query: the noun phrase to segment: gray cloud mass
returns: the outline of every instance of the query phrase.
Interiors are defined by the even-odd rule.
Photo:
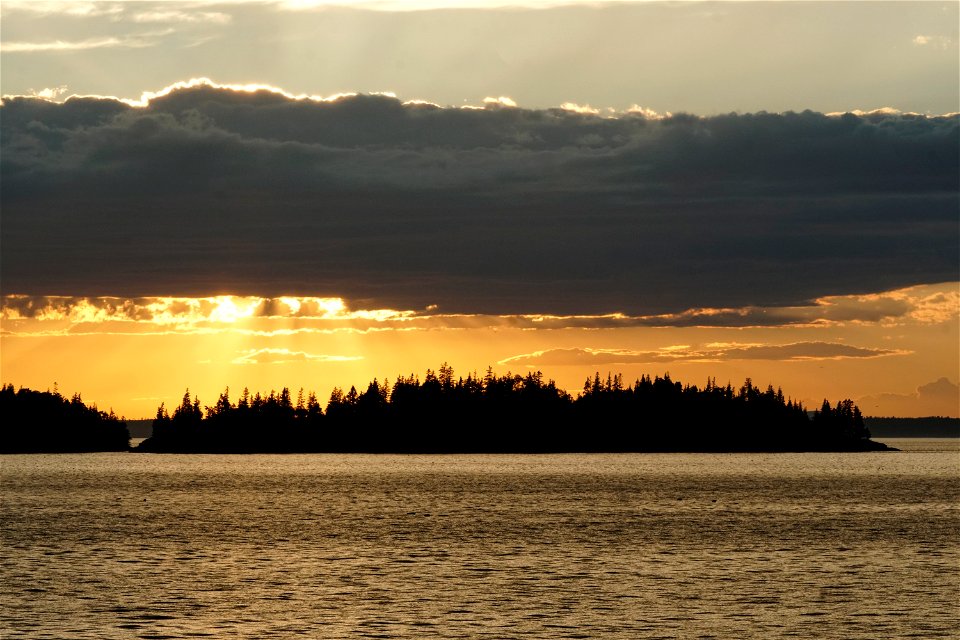
[[[200,295],[221,294],[343,296],[357,306],[420,309],[435,303],[443,313],[674,313],[702,307],[801,305],[816,298],[958,279],[958,116],[929,117],[883,113],[829,116],[813,112],[649,119],[632,113],[610,118],[559,110],[441,108],[377,95],[360,95],[324,102],[201,86],[171,92],[138,109],[109,98],[73,98],[62,104],[27,98],[5,98],[0,111],[0,171],[2,175],[2,274],[4,294],[111,296]]]

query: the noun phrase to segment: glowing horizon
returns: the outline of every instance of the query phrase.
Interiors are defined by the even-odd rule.
[[[824,397],[842,396],[870,402],[864,413],[956,414],[949,403],[957,357],[936,348],[937,333],[957,334],[960,305],[960,282],[904,288],[875,294],[824,297],[802,307],[687,310],[681,313],[646,316],[615,314],[566,316],[540,315],[441,314],[434,310],[359,309],[341,298],[240,296],[116,298],[8,295],[2,298],[3,382],[43,388],[58,384],[133,417],[151,415],[153,398],[173,403],[187,386],[205,400],[225,387],[304,388],[322,393],[335,386],[362,385],[372,379],[419,373],[448,361],[463,373],[492,367],[517,371],[539,370],[573,393],[594,372],[623,371],[629,378],[670,372],[687,383],[700,384],[707,376],[739,384],[742,378],[779,385],[812,407]],[[84,384],[86,376],[51,375],[39,355],[52,350],[64,363],[100,361],[105,350],[132,361],[168,363],[130,385],[127,365],[109,376],[109,385]],[[823,375],[823,366],[838,372],[859,372],[852,381]],[[939,395],[915,391],[938,382]],[[909,372],[913,387],[892,383]],[[809,380],[811,368],[822,372]]]

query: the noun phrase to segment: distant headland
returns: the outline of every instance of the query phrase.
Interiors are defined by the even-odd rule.
[[[88,407],[77,393],[68,400],[56,390],[43,392],[24,388],[15,391],[12,384],[5,384],[0,389],[0,416],[2,423],[0,430],[0,453],[50,453],[116,451],[127,451],[129,447],[129,434],[126,424],[112,412],[102,412],[95,406]]]
[[[423,379],[414,375],[398,377],[392,385],[374,380],[363,390],[334,388],[324,411],[314,393],[293,397],[287,388],[264,395],[244,389],[235,403],[226,389],[212,406],[205,406],[187,391],[171,414],[163,404],[158,408],[150,437],[131,450],[139,452],[202,453],[281,453],[304,452],[410,453],[679,452],[889,451],[890,447],[872,440],[860,411],[850,399],[823,405],[813,413],[771,386],[760,390],[749,378],[738,388],[709,379],[703,388],[672,380],[670,376],[642,377],[627,385],[620,374],[590,377],[575,397],[539,373],[469,375],[457,378],[446,363],[435,372],[428,369]],[[78,395],[69,401],[55,393],[13,389],[11,384],[0,391],[0,415],[4,416],[2,452],[127,450],[129,437],[125,423],[115,416],[84,406]],[[42,425],[49,425],[41,438],[25,437]]]
[[[954,418],[939,416],[928,416],[926,417],[907,418],[897,417],[865,417],[864,421],[872,437],[891,438],[960,438],[960,418]]]

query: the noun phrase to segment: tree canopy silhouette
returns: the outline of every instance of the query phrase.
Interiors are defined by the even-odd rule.
[[[129,434],[126,424],[111,411],[107,413],[99,410],[95,406],[87,407],[82,400],[80,394],[76,394],[69,400],[55,391],[42,392],[24,388],[15,391],[13,384],[0,387],[0,415],[3,419],[0,431],[0,453],[42,453],[108,451],[125,451],[129,449]]]
[[[163,452],[493,452],[731,451],[846,451],[886,449],[884,445],[871,441],[859,410],[849,399],[832,406],[827,401],[811,416],[804,407],[771,386],[762,391],[748,378],[741,387],[721,386],[709,378],[703,388],[674,381],[667,375],[654,377],[644,376],[627,385],[620,374],[589,377],[575,398],[538,372],[498,375],[489,367],[483,376],[454,377],[453,369],[445,363],[435,372],[428,368],[422,380],[417,375],[399,376],[392,385],[374,378],[364,390],[333,388],[324,412],[314,394],[298,393],[295,403],[288,388],[263,396],[244,390],[235,404],[226,389],[213,405],[201,409],[201,402],[187,391],[171,416],[163,405],[159,406],[151,435],[137,450]]]

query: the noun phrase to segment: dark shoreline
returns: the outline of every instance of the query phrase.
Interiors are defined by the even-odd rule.
[[[845,448],[833,447],[789,447],[785,448],[741,447],[737,448],[725,447],[642,447],[626,449],[604,448],[540,448],[536,449],[478,448],[469,449],[462,447],[440,448],[386,448],[364,447],[308,450],[304,449],[262,449],[256,450],[225,447],[202,449],[161,450],[141,446],[148,443],[148,438],[139,445],[129,449],[130,453],[209,455],[246,455],[269,454],[291,455],[302,454],[411,455],[569,455],[655,453],[728,454],[819,453],[899,452],[899,449],[868,438]]]

